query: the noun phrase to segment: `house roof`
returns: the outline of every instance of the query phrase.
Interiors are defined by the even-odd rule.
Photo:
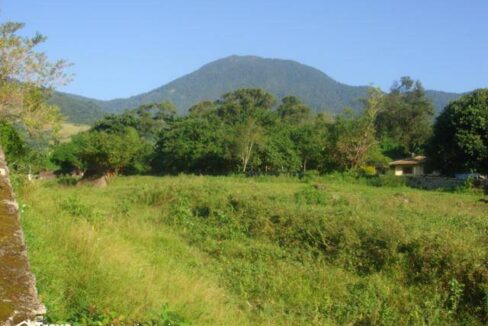
[[[424,156],[414,156],[416,157],[407,158],[394,161],[388,164],[391,166],[412,166],[422,164],[426,159],[426,157]]]

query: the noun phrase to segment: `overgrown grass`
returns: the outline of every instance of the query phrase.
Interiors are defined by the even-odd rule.
[[[87,131],[90,127],[89,125],[83,124],[77,124],[65,122],[61,124],[61,128],[59,132],[59,137],[60,137],[62,141],[66,141],[72,136],[84,131]]]
[[[360,324],[364,325],[417,324],[441,325],[457,323],[480,325],[487,322],[488,308],[488,208],[477,193],[452,193],[414,190],[401,185],[371,185],[360,182],[351,183],[337,177],[322,178],[316,177],[301,181],[289,178],[179,177],[119,177],[106,189],[68,187],[50,181],[23,188],[21,195],[24,211],[22,215],[29,248],[30,261],[38,280],[38,287],[51,321],[118,323],[144,322],[209,325],[245,325],[249,324],[282,325]]]

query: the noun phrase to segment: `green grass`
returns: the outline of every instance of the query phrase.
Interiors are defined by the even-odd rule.
[[[118,177],[108,188],[69,187],[47,182],[26,186],[20,191],[23,225],[29,250],[29,258],[37,279],[39,291],[51,321],[67,321],[90,324],[97,320],[103,323],[157,322],[171,324],[222,325],[319,325],[329,324],[388,325],[392,324],[409,325],[482,324],[487,321],[488,309],[488,231],[487,205],[479,201],[482,195],[474,193],[453,193],[415,190],[402,186],[382,187],[350,182],[333,177],[304,182],[289,178],[273,177],[252,178],[179,176],[175,177]]]
[[[62,142],[63,141],[68,141],[68,139],[72,136],[82,132],[87,131],[90,127],[89,125],[83,124],[77,124],[65,122],[61,124],[61,128],[59,132],[59,136]]]

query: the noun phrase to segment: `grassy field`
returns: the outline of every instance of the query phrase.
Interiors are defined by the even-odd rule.
[[[90,127],[89,125],[68,123],[66,122],[67,123],[62,123],[61,128],[59,132],[59,136],[62,141],[66,141],[72,136],[81,132],[88,130]]]
[[[81,324],[129,324],[135,322],[174,325],[316,325],[352,324],[359,325],[410,325],[483,324],[488,321],[488,207],[477,193],[453,193],[416,190],[404,187],[378,187],[331,177],[305,182],[289,178],[252,178],[179,176],[175,177],[118,177],[107,189],[63,186],[54,181],[31,184],[19,189],[22,209],[22,221],[29,250],[30,261],[37,278],[39,291],[51,321],[68,321]]]

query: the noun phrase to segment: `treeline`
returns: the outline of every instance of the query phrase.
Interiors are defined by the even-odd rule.
[[[87,177],[114,173],[133,174],[174,174],[179,173],[220,174],[241,173],[250,175],[261,174],[300,174],[312,169],[323,172],[353,170],[370,174],[385,171],[391,159],[422,153],[426,150],[431,154],[443,160],[439,166],[434,166],[447,173],[462,169],[476,169],[482,172],[487,153],[480,152],[480,157],[473,157],[469,166],[445,166],[443,143],[445,113],[440,116],[433,130],[433,106],[426,98],[421,84],[405,77],[393,85],[389,93],[385,94],[374,88],[364,102],[364,110],[360,113],[345,109],[341,115],[316,114],[296,97],[290,96],[282,98],[278,104],[272,95],[260,89],[241,89],[225,94],[216,101],[203,101],[193,106],[186,117],[176,117],[174,106],[168,102],[142,106],[119,115],[110,115],[98,121],[89,131],[74,136],[71,142],[56,146],[52,155],[53,162],[58,165],[61,173],[84,171]],[[463,102],[464,98],[448,106],[447,111]],[[472,96],[486,94],[487,90],[475,92]],[[480,106],[486,111],[488,101]],[[466,162],[467,157],[462,157],[461,162]]]
[[[421,84],[406,77],[395,83],[387,94],[374,88],[364,103],[364,110],[359,113],[346,109],[340,115],[316,114],[296,97],[288,96],[278,101],[270,94],[260,89],[241,89],[225,94],[216,101],[203,101],[193,106],[186,117],[176,117],[174,106],[168,102],[142,106],[119,115],[110,115],[96,122],[90,130],[75,136],[69,143],[58,144],[56,136],[62,118],[57,108],[49,103],[54,87],[69,82],[70,76],[63,73],[67,65],[63,60],[51,62],[44,53],[35,50],[46,39],[41,35],[26,37],[18,35],[24,24],[8,22],[0,25],[0,48],[2,55],[0,62],[0,142],[7,155],[10,167],[23,173],[34,172],[45,169],[58,169],[61,174],[82,171],[88,176],[116,173],[135,174],[183,172],[213,174],[243,173],[248,174],[298,174],[312,169],[322,172],[353,170],[368,173],[385,170],[388,160],[425,152],[429,157],[433,168],[448,174],[459,172],[471,172],[488,173],[488,89],[480,89],[449,104],[433,124],[434,110]]]

